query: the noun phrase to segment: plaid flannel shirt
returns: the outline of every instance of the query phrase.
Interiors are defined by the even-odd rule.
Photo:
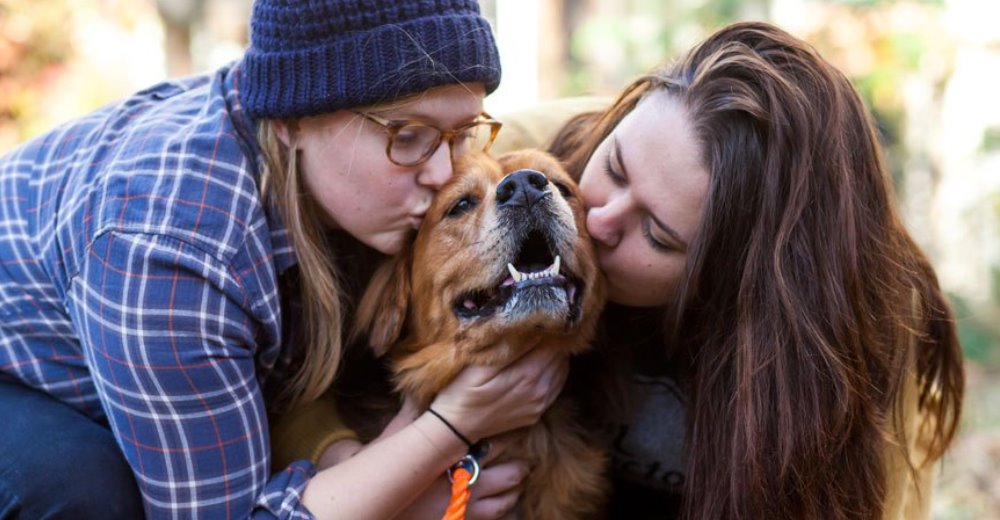
[[[239,105],[239,66],[227,66],[212,74],[157,85],[26,143],[0,159],[0,375],[46,392],[111,428],[136,476],[149,518],[311,518],[299,499],[315,468],[303,460],[274,475],[270,474],[269,434],[261,387],[290,354],[283,350],[278,274],[295,262],[285,228],[261,202],[257,182],[259,155],[254,136],[255,128]]]

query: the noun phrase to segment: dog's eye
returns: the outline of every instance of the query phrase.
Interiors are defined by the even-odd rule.
[[[573,194],[567,185],[562,182],[553,182],[564,198],[572,198]]]
[[[477,199],[473,197],[463,197],[456,202],[448,211],[445,216],[449,218],[459,216],[475,208],[478,203]]]

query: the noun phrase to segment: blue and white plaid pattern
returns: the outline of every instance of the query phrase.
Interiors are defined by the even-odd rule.
[[[288,352],[282,352],[281,317],[277,275],[295,262],[285,228],[261,206],[256,177],[258,156],[253,127],[238,103],[238,68],[225,67],[214,74],[161,84],[34,140],[0,158],[0,376],[46,391],[96,420],[108,422],[135,473],[150,518],[311,518],[298,501],[315,468],[300,461],[274,476],[269,473],[269,436],[261,386]]]

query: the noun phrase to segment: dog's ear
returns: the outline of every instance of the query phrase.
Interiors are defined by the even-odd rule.
[[[409,247],[405,251],[386,261],[377,269],[364,292],[358,307],[351,336],[351,342],[366,338],[369,345],[378,357],[387,353],[391,346],[397,342],[403,332],[408,312],[409,297],[411,288],[409,268],[412,253]]]

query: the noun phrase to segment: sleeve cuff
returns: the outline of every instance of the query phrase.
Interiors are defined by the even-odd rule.
[[[280,416],[276,417],[271,426],[272,470],[281,471],[294,461],[306,459],[315,464],[324,451],[332,444],[338,441],[348,439],[357,439],[357,434],[345,425],[339,415],[335,401],[332,396],[325,394],[315,401],[299,406]]]
[[[331,432],[319,440],[313,450],[309,455],[309,459],[314,465],[318,464],[320,458],[326,449],[331,445],[339,441],[346,440],[359,440],[355,431],[345,429]]]

